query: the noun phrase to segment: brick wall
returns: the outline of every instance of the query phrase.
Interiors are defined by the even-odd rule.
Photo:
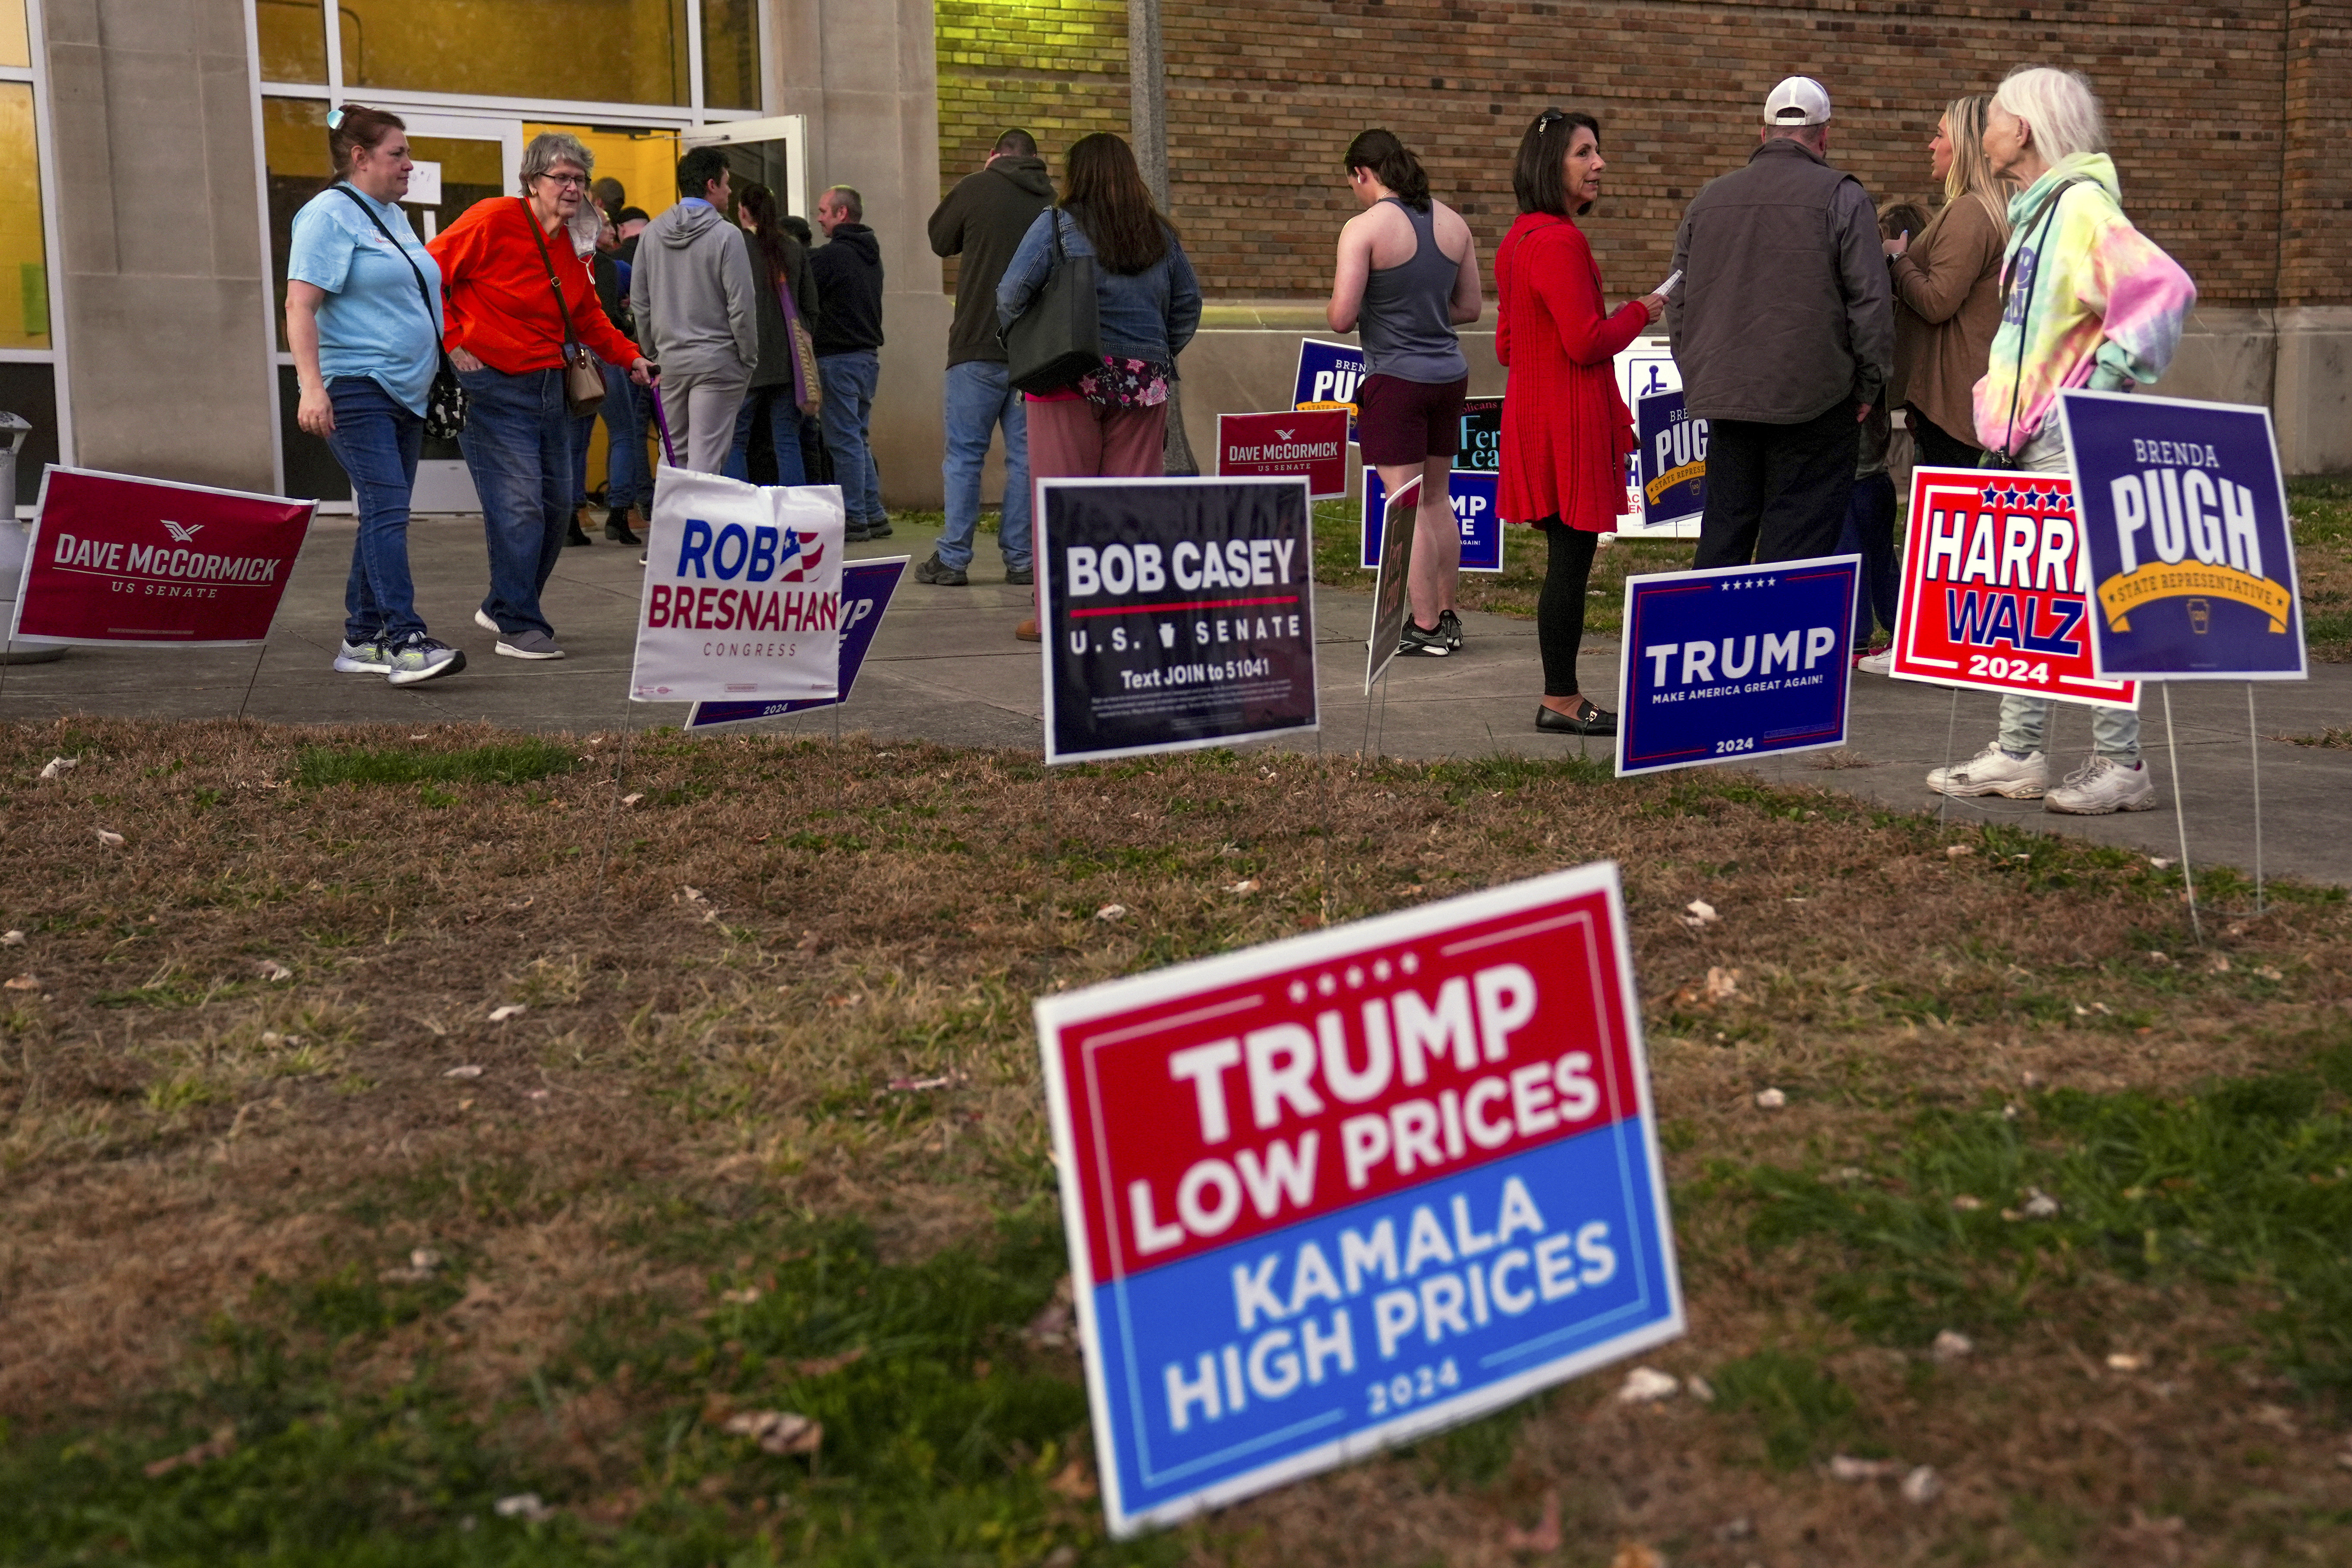
[[[1665,271],[1681,208],[1703,183],[1745,161],[1764,95],[1780,77],[1800,71],[1824,80],[1837,107],[1831,155],[1880,197],[1934,198],[1925,143],[1945,102],[2027,61],[2067,64],[2088,73],[2105,101],[2128,212],[2189,267],[2210,306],[2352,303],[2352,0],[2242,0],[2158,10],[2117,0],[2064,0],[2064,8],[1923,4],[1916,0],[1652,0],[1643,4],[1475,4],[1471,0],[1164,0],[1173,212],[1211,296],[1314,298],[1326,290],[1336,228],[1354,211],[1336,162],[1357,129],[1386,123],[1421,154],[1439,194],[1466,214],[1488,256],[1515,214],[1508,169],[1520,131],[1548,103],[1584,109],[1602,120],[1611,192],[1587,223],[1613,298],[1650,287]],[[941,0],[941,161],[950,181],[974,166],[996,124],[1026,121],[1053,152],[1087,130],[1125,130],[1124,6],[1076,0],[1016,8]]]

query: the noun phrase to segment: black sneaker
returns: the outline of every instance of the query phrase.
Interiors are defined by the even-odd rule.
[[[1450,655],[1453,650],[1441,629],[1423,629],[1408,616],[1398,650],[1399,656],[1444,657]]]
[[[866,525],[861,522],[847,522],[845,528],[845,542],[850,544],[865,542],[872,537]]]
[[[1018,567],[1007,567],[1004,581],[1009,585],[1028,586],[1034,584],[1034,567],[1025,565]]]
[[[886,538],[891,537],[894,530],[889,519],[887,517],[868,521],[866,526],[866,537],[869,539]]]
[[[1445,640],[1450,650],[1458,652],[1464,647],[1465,642],[1463,625],[1454,611],[1449,609],[1441,612],[1437,630]]]
[[[969,582],[968,573],[962,569],[945,565],[935,552],[914,569],[914,580],[920,583],[941,586],[966,586]]]

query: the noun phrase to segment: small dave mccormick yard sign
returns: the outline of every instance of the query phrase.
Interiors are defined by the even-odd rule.
[[[1240,1498],[1464,1420],[1683,1332],[1683,1318],[1616,867],[1602,863],[1045,999],[1036,1006],[1106,1511],[1120,1536]]]

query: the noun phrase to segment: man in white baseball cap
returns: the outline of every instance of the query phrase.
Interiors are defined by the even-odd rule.
[[[1677,232],[1674,263],[1685,278],[1666,307],[1666,321],[1691,416],[1710,422],[1706,497],[1696,565],[1703,569],[1833,554],[1854,480],[1860,423],[1883,398],[1894,355],[1891,289],[1872,200],[1858,180],[1828,163],[1830,96],[1815,78],[1793,75],[1776,85],[1766,99],[1759,142],[1744,167],[1710,182],[1689,204]]]

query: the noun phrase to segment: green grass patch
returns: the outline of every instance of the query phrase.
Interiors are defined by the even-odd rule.
[[[426,785],[454,782],[508,785],[572,772],[578,766],[577,755],[562,743],[526,737],[449,752],[399,748],[304,747],[297,754],[293,783],[310,789],[343,783],[365,785]],[[428,789],[423,794],[428,805],[454,804],[455,797]]]
[[[1791,1471],[1826,1459],[1835,1451],[1875,1453],[1859,1424],[1857,1396],[1812,1356],[1768,1348],[1719,1365],[1710,1375],[1717,1411],[1728,1415],[1748,1415],[1759,1431],[1767,1464],[1778,1470]]]
[[[2245,1290],[2259,1307],[2252,1319],[2273,1359],[2311,1390],[2352,1394],[2352,1126],[2344,1098],[2352,1085],[2352,1045],[2320,1053],[2312,1071],[2216,1082],[2189,1093],[2048,1092],[2014,1103],[1927,1111],[1916,1118],[1890,1152],[1836,1166],[1826,1156],[1796,1167],[1716,1168],[1714,1183],[1754,1199],[1748,1239],[1761,1253],[1796,1247],[1826,1250],[1815,1301],[1832,1318],[1871,1336],[1917,1347],[1945,1326],[1990,1333],[2016,1328],[2090,1271],[2155,1284],[2190,1280]]]

